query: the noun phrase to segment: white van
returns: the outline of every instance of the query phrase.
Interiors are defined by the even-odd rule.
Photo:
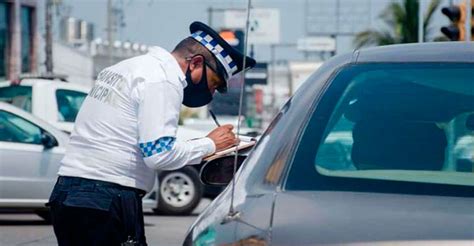
[[[67,133],[71,133],[77,113],[81,105],[88,93],[90,89],[86,86],[64,82],[57,80],[41,78],[29,78],[27,79],[22,79],[19,84],[14,84],[9,81],[0,82],[0,101],[6,102],[18,107],[44,120],[59,129]]]

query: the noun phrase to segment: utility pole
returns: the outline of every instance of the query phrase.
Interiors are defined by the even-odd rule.
[[[207,9],[208,13],[208,25],[212,27],[213,8],[211,7],[210,7]]]
[[[273,116],[275,108],[276,98],[276,89],[275,91],[276,83],[276,73],[275,50],[276,46],[275,44],[271,44],[270,46],[271,52],[271,59],[270,57],[271,63],[271,102],[272,116]]]
[[[114,26],[113,19],[114,17],[113,10],[114,12],[113,7],[112,0],[108,0],[107,3],[107,31],[108,49],[107,53],[110,65],[113,64],[113,42],[114,42],[113,38]]]
[[[276,101],[276,76],[277,78],[276,71],[276,48],[295,47],[298,45],[295,43],[279,43],[277,44],[271,44],[270,46],[270,50],[271,78],[271,95],[272,114],[274,114],[277,112],[278,108],[275,107]],[[291,95],[293,91],[293,88],[291,79],[289,79],[288,82],[288,94]]]
[[[20,12],[21,8],[19,0],[15,0],[13,3],[12,19],[13,23],[11,38],[11,49],[10,54],[11,58],[8,62],[8,78],[12,81],[18,79],[21,72],[21,66],[22,68],[21,61],[21,40],[20,17]]]
[[[47,0],[46,5],[46,10],[45,16],[46,14],[45,27],[46,31],[45,38],[45,46],[46,62],[45,60],[46,72],[49,74],[53,73],[53,64],[52,37],[52,16],[53,0]]]
[[[466,3],[466,9],[465,14],[466,12],[465,29],[465,38],[466,42],[470,42],[471,40],[472,35],[471,34],[471,25],[472,19],[471,21],[472,15],[472,2],[471,0],[467,0]]]
[[[418,41],[419,43],[423,43],[424,41],[424,31],[423,27],[424,23],[423,10],[423,0],[418,0]]]

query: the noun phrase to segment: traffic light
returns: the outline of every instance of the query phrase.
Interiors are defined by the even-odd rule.
[[[441,28],[441,32],[452,41],[464,41],[466,36],[465,34],[466,14],[466,5],[464,1],[458,5],[454,5],[447,7],[442,8],[441,12],[449,18],[452,24],[448,26],[444,26]],[[471,37],[473,37],[474,30],[473,28],[474,20],[471,13]],[[471,7],[470,11],[473,12],[474,8],[474,0],[470,0],[471,2]]]
[[[448,17],[452,23],[450,26],[444,26],[441,28],[441,32],[452,41],[459,41],[465,39],[465,25],[466,11],[466,7],[464,3],[458,5],[454,5],[447,7],[442,8],[442,13]]]
[[[241,30],[234,30],[224,29],[220,31],[219,34],[224,40],[234,48],[240,51],[241,52],[243,52],[244,46],[244,32]]]

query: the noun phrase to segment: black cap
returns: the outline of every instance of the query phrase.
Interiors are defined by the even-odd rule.
[[[191,37],[193,38],[210,51],[214,56],[224,71],[225,78],[226,82],[230,79],[229,78],[243,70],[243,62],[244,56],[246,59],[246,69],[253,68],[257,62],[253,58],[246,56],[239,51],[231,46],[215,31],[204,23],[195,21],[190,26]]]

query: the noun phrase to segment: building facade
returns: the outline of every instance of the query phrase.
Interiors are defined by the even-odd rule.
[[[18,78],[21,73],[36,73],[38,68],[37,59],[38,40],[37,21],[37,1],[33,0],[0,0],[0,78],[13,80]]]
[[[81,84],[87,86],[92,86],[94,78],[94,67],[92,55],[87,51],[81,50],[69,44],[66,44],[62,42],[53,42],[53,63],[54,73],[61,75],[66,75],[68,82],[73,83]]]
[[[110,45],[109,45],[108,41],[104,41],[100,39],[95,39],[91,44],[91,53],[93,57],[94,67],[94,78],[105,68],[126,59],[136,56],[142,55],[148,52],[149,47],[147,45],[136,43],[116,41]]]

